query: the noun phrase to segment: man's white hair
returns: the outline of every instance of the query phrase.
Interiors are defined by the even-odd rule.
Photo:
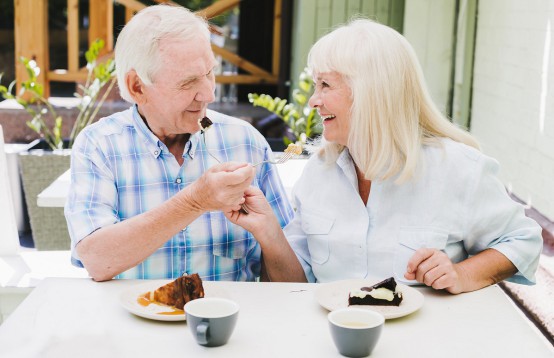
[[[154,77],[161,66],[159,55],[159,44],[162,39],[172,38],[181,39],[186,41],[198,39],[199,41],[210,40],[210,34],[207,20],[196,15],[184,7],[163,5],[154,5],[146,8],[137,13],[125,26],[118,37],[115,48],[115,57],[118,85],[121,97],[130,103],[134,103],[127,87],[125,79],[129,71],[135,70],[140,79],[147,85],[151,85]]]

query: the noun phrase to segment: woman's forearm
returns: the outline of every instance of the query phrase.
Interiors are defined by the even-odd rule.
[[[479,289],[499,282],[516,274],[518,270],[508,258],[498,251],[494,249],[486,249],[480,253],[454,265],[460,276],[462,285],[462,292],[474,291]]]
[[[302,267],[278,223],[274,230],[267,230],[262,234],[255,236],[259,243],[262,249],[263,261],[265,274],[265,278],[271,281],[284,282],[307,282],[306,276]]]

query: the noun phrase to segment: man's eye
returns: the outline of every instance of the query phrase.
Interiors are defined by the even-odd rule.
[[[187,89],[191,88],[194,82],[195,81],[189,81],[182,83],[180,87],[180,89]]]

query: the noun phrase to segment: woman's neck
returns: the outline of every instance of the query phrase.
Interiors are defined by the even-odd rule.
[[[359,166],[355,165],[356,173],[358,181],[358,184],[359,194],[365,206],[367,204],[371,188],[371,180],[365,179],[364,175],[358,167]]]

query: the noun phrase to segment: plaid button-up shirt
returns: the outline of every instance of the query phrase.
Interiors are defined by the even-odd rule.
[[[197,179],[210,167],[217,163],[209,154],[199,132],[190,137],[183,154],[184,162],[181,167],[168,149],[147,127],[137,112],[136,107],[110,116],[84,129],[77,139],[72,150],[71,173],[71,188],[65,208],[65,213],[72,242],[72,264],[83,267],[75,249],[77,243],[101,227],[119,222],[140,214],[158,206]],[[260,273],[261,248],[250,233],[228,221],[220,210],[205,213],[179,232],[139,265],[120,274],[117,278],[153,279],[158,278],[176,278],[185,273],[198,273],[205,280],[254,280]],[[269,158],[272,154],[265,138],[248,123],[213,111],[208,111],[207,115],[214,123],[205,134],[209,152],[221,161],[232,161],[256,163]],[[281,225],[285,226],[292,218],[293,212],[275,167],[265,164],[258,167],[253,184],[263,191]]]

